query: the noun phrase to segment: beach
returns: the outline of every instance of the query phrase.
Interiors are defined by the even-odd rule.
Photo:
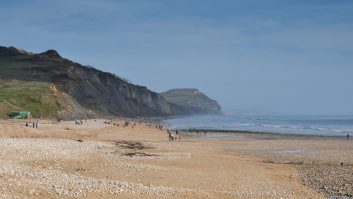
[[[84,121],[82,125],[78,125],[73,121],[56,122],[50,121],[39,121],[39,128],[26,127],[24,121],[18,120],[0,121],[0,145],[1,159],[0,164],[1,186],[0,198],[326,198],[330,196],[353,196],[353,155],[353,140],[347,140],[343,137],[297,136],[239,132],[234,137],[218,138],[202,138],[195,136],[182,136],[181,140],[169,141],[166,129],[159,129],[153,124],[130,121],[130,126],[123,127],[124,119],[115,119],[111,121],[101,119]]]

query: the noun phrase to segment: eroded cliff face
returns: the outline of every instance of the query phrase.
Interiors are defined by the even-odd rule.
[[[120,116],[157,116],[173,114],[172,105],[164,100],[164,98],[144,87],[134,85],[126,82],[118,78],[111,74],[102,72],[94,69],[89,69],[82,67],[73,66],[67,71],[61,71],[57,74],[53,75],[51,78],[60,88],[68,93],[76,99],[81,104],[88,109],[95,110],[103,114],[107,113]],[[64,75],[68,76],[65,78],[59,78]]]
[[[84,116],[100,116],[105,115],[134,117],[135,116],[165,116],[179,114],[185,114],[185,108],[166,101],[162,96],[142,86],[131,84],[112,74],[103,72],[93,68],[84,66],[63,58],[55,51],[51,50],[38,54],[31,53],[11,47],[0,47],[0,79],[9,80],[13,80],[46,82],[54,84],[57,89],[71,96],[80,106],[86,110],[79,113],[88,113]],[[74,109],[72,114],[76,114]]]

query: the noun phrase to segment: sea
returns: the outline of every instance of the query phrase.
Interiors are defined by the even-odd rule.
[[[334,116],[312,115],[266,115],[244,114],[230,114],[226,115],[197,115],[164,120],[163,123],[168,126],[169,129],[197,129],[220,130],[234,130],[245,131],[264,132],[288,134],[300,134],[330,136],[345,136],[348,134],[353,135],[353,116]]]

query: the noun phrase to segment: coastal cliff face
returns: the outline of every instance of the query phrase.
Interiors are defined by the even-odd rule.
[[[201,92],[197,89],[171,89],[171,90],[164,92],[160,93],[167,101],[178,105],[186,108],[190,112],[200,114],[216,114],[221,113],[221,108],[217,101],[211,99],[203,93]]]
[[[131,117],[138,116],[166,116],[171,115],[184,114],[184,108],[166,101],[162,96],[144,87],[131,84],[112,74],[100,71],[91,67],[83,66],[79,64],[63,58],[54,50],[49,50],[43,53],[37,54],[31,53],[12,47],[0,47],[0,80],[5,82],[14,81],[18,81],[23,83],[19,85],[28,85],[23,82],[38,82],[48,84],[51,99],[57,102],[58,116],[69,118],[80,116],[87,117],[108,116],[106,115]],[[2,102],[2,105],[7,104],[12,104],[14,108],[18,107],[15,103],[17,99],[10,99]],[[46,93],[46,91],[33,89],[33,93]],[[21,89],[26,91],[31,89],[21,87]],[[29,99],[28,103],[34,100],[28,95]],[[64,98],[59,101],[59,97]],[[43,99],[39,96],[39,100]]]

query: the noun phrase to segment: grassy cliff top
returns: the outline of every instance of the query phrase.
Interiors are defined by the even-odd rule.
[[[33,116],[40,116],[51,117],[55,116],[57,112],[61,107],[60,103],[60,99],[56,96],[54,94],[49,83],[20,81],[15,80],[9,81],[0,80],[0,116],[2,117],[7,116],[8,113],[12,111],[31,111]]]

